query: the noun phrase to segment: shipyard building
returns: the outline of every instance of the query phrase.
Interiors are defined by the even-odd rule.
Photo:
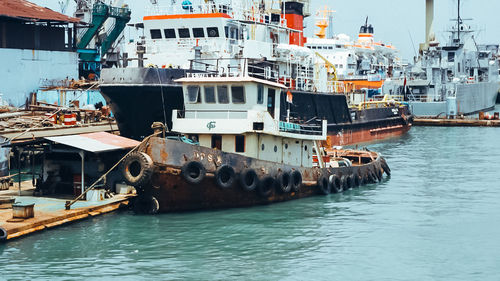
[[[23,0],[0,0],[0,60],[3,64],[0,68],[0,92],[3,103],[7,103],[14,106],[24,105],[30,93],[45,85],[53,84],[57,81],[69,79],[78,79],[78,54],[75,47],[75,26],[79,19],[70,17]]]

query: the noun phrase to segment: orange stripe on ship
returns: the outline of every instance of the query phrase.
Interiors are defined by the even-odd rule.
[[[146,16],[142,19],[145,20],[152,20],[173,19],[183,19],[204,18],[231,18],[228,14],[222,13],[209,13],[205,14],[188,14],[168,15],[164,15]]]

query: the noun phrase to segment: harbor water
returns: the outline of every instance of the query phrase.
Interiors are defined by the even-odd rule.
[[[202,280],[500,280],[500,130],[496,128],[463,128],[415,127],[403,137],[369,145],[369,149],[380,152],[385,156],[394,173],[390,179],[337,195],[321,196],[277,204],[248,208],[150,216],[141,216],[125,212],[94,218],[68,226],[54,229],[0,245],[0,279],[39,279]]]

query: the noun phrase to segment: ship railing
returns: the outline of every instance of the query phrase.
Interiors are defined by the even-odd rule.
[[[345,83],[342,81],[329,81],[327,91],[330,93],[340,93],[345,94],[347,89]]]
[[[284,132],[297,134],[312,135],[322,135],[323,131],[323,120],[314,118],[316,119],[311,120],[308,122],[304,122],[300,123],[294,122],[278,121],[279,132]]]
[[[244,110],[212,110],[208,109],[206,110],[176,110],[176,115],[178,119],[227,119],[225,120],[232,119],[248,119],[248,111]]]
[[[246,58],[239,59],[229,58],[218,58],[216,59],[194,59],[190,60],[190,68],[193,70],[199,70],[207,72],[209,76],[224,77],[240,77],[249,76],[266,80],[278,82],[278,73],[274,64],[275,63]]]
[[[318,79],[314,79],[312,72],[304,72],[304,74],[293,76],[284,74],[280,74],[278,65],[273,62],[263,60],[247,58],[218,58],[216,59],[194,59],[190,60],[190,69],[197,71],[205,71],[209,76],[222,77],[253,77],[279,83],[291,89],[316,92],[320,82]],[[284,73],[292,73],[291,68],[286,71],[281,71]],[[295,73],[302,73],[299,68]],[[196,76],[203,75],[196,72]],[[339,90],[340,86],[336,85]]]
[[[232,19],[260,23],[271,24],[271,12],[261,11],[258,6],[244,7],[243,1],[239,0],[240,1],[229,1],[226,3],[217,4],[213,3],[203,3],[181,4],[181,3],[174,5],[154,5],[146,10],[146,14],[150,16],[157,15],[168,15],[191,14],[208,14],[221,13],[229,15]],[[286,27],[286,20],[280,17],[279,25],[285,27]]]

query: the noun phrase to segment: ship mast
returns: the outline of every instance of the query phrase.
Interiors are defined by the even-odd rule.
[[[460,44],[460,26],[461,22],[460,15],[460,0],[458,0],[458,4],[457,21],[458,40],[458,44]]]

